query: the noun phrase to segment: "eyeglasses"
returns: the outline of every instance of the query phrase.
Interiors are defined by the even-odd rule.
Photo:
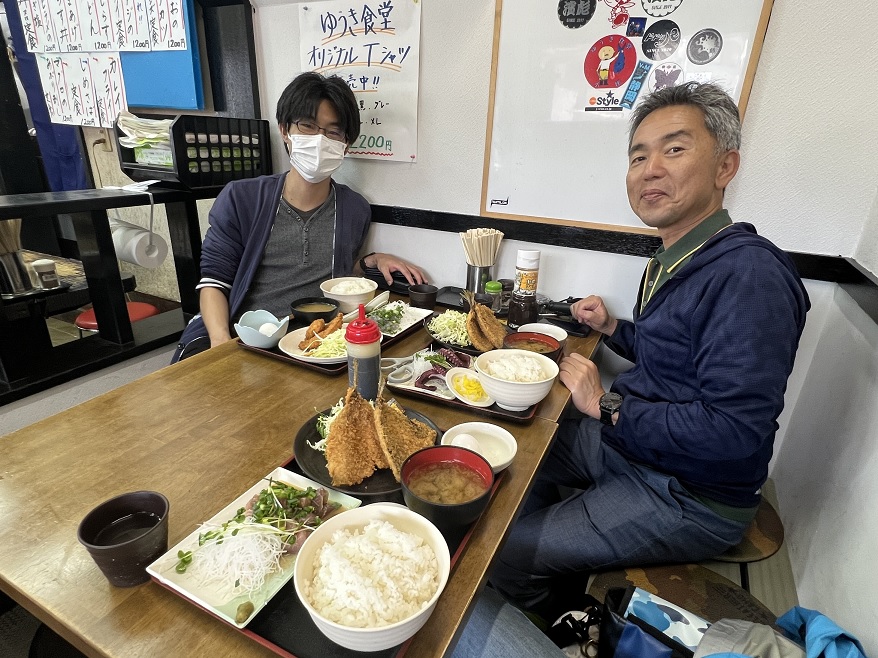
[[[315,135],[322,132],[328,138],[335,141],[346,142],[346,133],[337,128],[322,128],[313,121],[303,120],[293,122],[300,134],[306,135]]]

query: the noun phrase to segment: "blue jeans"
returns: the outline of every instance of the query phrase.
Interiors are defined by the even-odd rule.
[[[564,654],[519,610],[503,600],[499,594],[490,588],[485,588],[479,597],[468,621],[455,648],[452,658],[510,658],[518,656],[526,656],[530,658],[564,658]]]
[[[674,477],[631,463],[602,441],[600,421],[588,418],[562,423],[546,461],[542,466],[520,518],[513,527],[491,576],[491,583],[501,594],[517,606],[542,612],[540,606],[548,600],[554,587],[592,571],[661,563],[696,562],[716,556],[740,540],[747,524],[721,517],[690,495]],[[562,499],[558,485],[574,490],[573,496]]]

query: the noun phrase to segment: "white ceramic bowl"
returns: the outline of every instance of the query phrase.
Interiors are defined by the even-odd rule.
[[[365,304],[372,300],[375,295],[378,285],[376,281],[363,277],[340,277],[331,279],[321,283],[320,288],[324,296],[338,301],[340,311],[346,314],[357,309],[359,304]],[[349,281],[361,281],[366,283],[370,287],[367,292],[348,294],[332,293],[331,291],[336,285]]]
[[[517,443],[513,435],[502,427],[487,422],[467,422],[449,428],[442,436],[441,445],[458,445],[474,450],[483,456],[490,464],[494,474],[499,473],[511,464],[517,452]],[[462,435],[468,435],[475,439],[478,446],[471,445],[470,441],[465,439],[461,440]]]
[[[334,642],[346,648],[358,651],[378,651],[399,645],[417,632],[427,621],[434,609],[439,596],[446,585],[450,570],[450,556],[447,544],[438,529],[428,520],[404,506],[393,503],[375,503],[343,512],[322,524],[305,541],[297,557],[294,569],[294,585],[299,598],[320,631]],[[433,550],[438,561],[439,587],[423,609],[408,618],[390,625],[374,628],[357,628],[341,625],[326,618],[316,611],[304,593],[304,584],[311,581],[317,551],[338,529],[360,530],[373,520],[382,520],[390,523],[399,530],[420,536]]]
[[[475,369],[479,372],[481,383],[487,394],[494,399],[499,406],[505,409],[513,411],[523,411],[532,405],[537,403],[547,396],[559,372],[558,364],[542,354],[525,350],[515,349],[500,349],[486,352],[477,357],[475,363]],[[537,360],[546,378],[535,382],[517,382],[503,379],[490,375],[485,371],[488,364],[510,358],[515,356],[526,357]]]
[[[246,311],[234,326],[237,334],[245,344],[264,349],[271,349],[277,346],[279,342],[287,332],[289,316],[279,319],[266,310]],[[270,334],[264,334],[259,329],[267,324],[274,325],[274,331]]]
[[[563,347],[568,336],[568,333],[562,328],[552,324],[546,323],[528,323],[519,327],[517,331],[522,332],[532,332],[545,334],[551,336],[557,340],[561,345]]]

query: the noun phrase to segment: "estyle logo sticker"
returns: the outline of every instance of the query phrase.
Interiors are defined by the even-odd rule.
[[[645,56],[654,61],[660,61],[672,56],[680,44],[681,36],[680,29],[674,21],[665,19],[656,22],[647,29],[642,38],[642,49]]]
[[[584,108],[584,111],[622,111],[623,108],[620,100],[612,90],[603,95],[599,96],[594,96],[589,99],[589,106]]]
[[[712,62],[720,54],[723,44],[722,36],[718,31],[712,28],[707,28],[699,31],[690,39],[687,48],[687,55],[689,60],[695,64],[702,65]]]
[[[669,15],[681,5],[683,0],[641,0],[641,3],[645,12],[649,15],[655,17],[661,17]]]

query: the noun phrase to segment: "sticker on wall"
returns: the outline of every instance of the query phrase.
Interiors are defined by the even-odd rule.
[[[626,90],[621,102],[622,108],[631,109],[644,85],[646,79],[652,66],[651,62],[639,61]]]
[[[644,33],[647,19],[644,17],[631,17],[629,20],[626,32],[626,36],[631,37],[642,37]]]
[[[674,21],[665,19],[656,22],[647,29],[642,38],[642,49],[645,56],[654,61],[661,61],[673,55],[680,43],[681,37],[680,29]]]
[[[596,7],[597,0],[560,0],[558,6],[558,15],[559,19],[564,26],[571,29],[579,28],[585,25],[593,17]]]
[[[683,80],[683,71],[681,67],[674,63],[662,63],[657,66],[650,77],[649,84],[649,91],[652,92],[680,84]]]
[[[611,11],[609,21],[614,29],[625,25],[629,18],[629,14],[628,10],[635,5],[634,0],[603,0],[609,6]]]
[[[690,39],[687,48],[687,55],[689,60],[696,65],[702,65],[710,63],[720,54],[723,44],[722,36],[718,31],[712,28],[707,28],[699,31]]]
[[[619,87],[626,83],[631,76],[636,65],[636,51],[631,41],[622,35],[610,34],[598,40],[589,50],[584,61],[584,75],[589,84],[596,89]]]
[[[621,99],[611,90],[603,94],[598,94],[589,98],[589,105],[583,109],[587,112],[604,112],[608,111],[617,112],[621,112],[623,108],[621,103]]]
[[[641,3],[645,12],[649,15],[655,17],[661,17],[666,16],[672,13],[681,5],[683,0],[641,0]]]

